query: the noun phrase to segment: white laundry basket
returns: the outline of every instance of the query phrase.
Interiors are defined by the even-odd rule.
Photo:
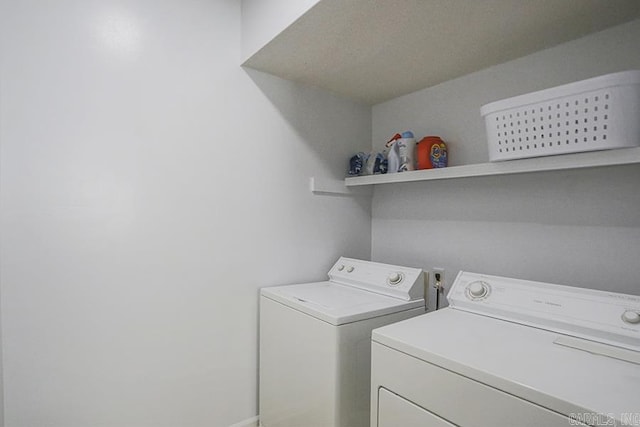
[[[490,161],[497,161],[578,152],[640,146],[640,69],[610,74],[486,104],[480,109],[486,124]]]

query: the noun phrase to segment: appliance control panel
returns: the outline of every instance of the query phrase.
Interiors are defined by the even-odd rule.
[[[424,277],[421,269],[393,265],[341,257],[330,270],[328,275],[331,281],[408,301],[422,299],[424,294]]]
[[[450,307],[462,310],[532,326],[569,335],[640,351],[640,296],[630,295],[575,287],[486,275],[460,271],[447,296]]]

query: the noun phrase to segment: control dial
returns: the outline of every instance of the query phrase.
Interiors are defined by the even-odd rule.
[[[623,321],[630,324],[636,324],[640,323],[640,313],[631,310],[627,310],[621,316]]]
[[[338,266],[337,269],[339,271],[345,270],[343,269],[346,267],[342,264]]]
[[[466,290],[467,297],[473,300],[483,299],[487,297],[490,292],[490,288],[489,284],[483,281],[475,281],[467,285]]]
[[[388,284],[392,286],[396,286],[401,283],[404,277],[403,273],[398,272],[394,272],[389,275],[387,279]]]
[[[348,266],[350,267],[347,267],[346,271],[349,273],[353,272],[354,271],[354,267],[352,266]]]

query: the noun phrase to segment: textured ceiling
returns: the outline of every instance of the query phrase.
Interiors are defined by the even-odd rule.
[[[288,79],[321,87],[341,95],[370,104],[378,103],[555,45],[640,17],[640,0],[321,0],[319,3],[246,61],[243,65]]]

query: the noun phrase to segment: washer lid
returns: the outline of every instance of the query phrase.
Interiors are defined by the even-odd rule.
[[[274,300],[324,321],[334,325],[339,325],[363,320],[424,306],[424,299],[407,301],[331,282],[326,281],[305,284],[289,285],[265,288],[261,289],[261,296]]]

